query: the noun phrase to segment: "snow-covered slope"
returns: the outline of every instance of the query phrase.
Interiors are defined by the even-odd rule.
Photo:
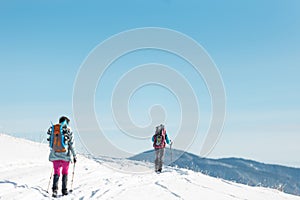
[[[271,200],[291,199],[300,200],[300,197],[290,195],[274,190],[263,188],[254,187],[233,183],[219,179],[214,178],[192,171],[167,167],[163,173],[158,175],[152,171],[153,165],[135,161],[108,159],[93,160],[80,156],[76,165],[74,183],[74,191],[68,196],[60,198],[63,199],[143,199],[143,200],[156,198],[165,199],[217,199],[224,200],[228,199]],[[48,160],[48,156],[49,150],[47,145],[37,143],[0,134],[0,199],[49,199],[50,194],[46,193],[52,168],[51,164]],[[127,167],[145,171],[147,168],[149,173],[122,173],[121,171]],[[108,167],[109,163],[114,165],[118,170]],[[69,179],[71,178],[73,166],[71,165]]]
[[[240,158],[229,158],[213,159],[200,157],[196,155],[178,150],[172,149],[173,162],[171,162],[171,153],[169,148],[166,148],[165,155],[166,153],[165,159],[166,163],[170,163],[169,165],[192,170],[198,172],[202,172],[210,176],[220,178],[227,180],[252,186],[257,186],[259,185],[268,188],[277,188],[282,190],[286,193],[300,196],[300,168],[295,168],[271,164],[267,164]],[[154,150],[150,150],[131,157],[132,160],[153,162]]]

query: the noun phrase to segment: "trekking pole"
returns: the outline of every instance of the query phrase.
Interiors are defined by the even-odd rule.
[[[53,174],[53,170],[52,169],[51,173],[48,185],[47,192],[48,193],[49,193],[49,189],[51,182]]]
[[[70,192],[73,192],[73,184],[75,171],[75,162],[73,166],[72,178],[71,183],[71,187]]]

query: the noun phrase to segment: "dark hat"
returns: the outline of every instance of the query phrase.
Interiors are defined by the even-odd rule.
[[[59,118],[59,123],[64,123],[62,122],[66,121],[68,125],[70,121],[70,119],[68,117],[64,116],[63,116]]]
[[[161,125],[156,126],[156,130],[160,130],[165,128],[163,124],[159,124]]]

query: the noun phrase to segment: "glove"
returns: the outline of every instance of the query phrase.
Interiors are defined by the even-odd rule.
[[[77,158],[75,156],[73,159],[74,165],[77,161]]]

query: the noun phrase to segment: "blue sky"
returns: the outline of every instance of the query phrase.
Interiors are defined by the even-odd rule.
[[[42,134],[47,129],[50,120],[55,121],[62,114],[72,116],[72,99],[73,85],[80,66],[91,50],[110,36],[129,29],[145,27],[160,27],[172,29],[188,35],[204,47],[219,68],[226,89],[227,101],[227,116],[222,136],[211,157],[244,157],[266,162],[300,166],[299,154],[300,128],[300,83],[299,79],[300,67],[300,2],[296,0],[244,1],[233,0],[225,1],[189,1],[169,0],[139,1],[135,0],[125,1],[29,1],[24,2],[20,1],[1,1],[0,6],[0,89],[1,93],[0,104],[0,132],[30,134]],[[139,53],[123,60],[128,66],[153,61],[170,64],[179,69],[174,59],[169,59],[168,55],[157,56],[154,52],[147,52],[145,58]],[[96,107],[99,115],[111,115],[107,109],[104,114],[99,112],[105,104],[106,95],[110,92],[107,88],[101,94],[100,85],[96,97],[98,103]],[[199,88],[201,98],[200,108],[207,114],[210,110],[208,95],[201,96],[201,91],[205,88],[202,84]],[[203,136],[199,136],[191,152],[198,153],[197,145],[201,144]],[[114,73],[121,73],[121,71],[113,68],[111,74],[107,73],[107,79],[112,78]],[[144,100],[141,91],[137,91],[135,98]],[[183,69],[182,74],[193,76],[191,71]],[[170,121],[170,134],[177,129]],[[131,111],[139,116],[144,116],[131,106]],[[148,121],[136,116],[137,121],[142,124]],[[143,108],[152,102],[147,102],[139,107]],[[204,129],[208,119],[203,119]],[[151,88],[146,88],[147,92],[151,94]],[[141,59],[135,62],[129,58]],[[170,96],[170,102],[177,102]],[[197,81],[190,77],[192,84]],[[174,118],[174,123],[179,119]]]

